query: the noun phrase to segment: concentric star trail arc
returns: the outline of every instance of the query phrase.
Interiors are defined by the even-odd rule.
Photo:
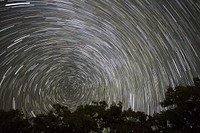
[[[109,104],[121,101],[125,110],[130,107],[137,111],[144,111],[149,114],[161,111],[159,104],[164,98],[164,94],[168,86],[174,87],[177,85],[193,85],[193,77],[200,77],[200,2],[193,0],[175,0],[171,1],[163,0],[107,0],[103,1],[97,0],[82,0],[78,1],[72,0],[31,0],[29,1],[10,1],[0,3],[0,108],[4,109],[17,108],[30,115],[49,111],[52,107],[52,105],[57,103],[67,106],[72,110],[81,104],[89,104],[93,101],[105,100]]]

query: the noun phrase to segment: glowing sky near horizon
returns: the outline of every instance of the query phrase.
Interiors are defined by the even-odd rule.
[[[168,86],[185,85],[193,85],[193,77],[200,77],[200,1],[196,0],[88,0],[32,0],[32,1],[0,3],[0,109],[18,108],[29,114],[31,114],[49,111],[53,104],[57,103],[68,106],[72,109],[81,104],[87,104],[93,101],[97,101],[104,100],[109,103],[123,101],[124,110],[131,106],[135,111],[144,111],[150,114],[161,111],[159,104],[164,98],[164,94]]]

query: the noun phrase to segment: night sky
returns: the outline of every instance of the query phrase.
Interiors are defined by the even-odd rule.
[[[144,111],[149,114],[161,111],[159,104],[164,98],[164,94],[168,86],[174,87],[177,85],[193,85],[193,77],[200,77],[200,0],[36,0],[20,2],[14,2],[13,1],[0,2],[0,109],[4,109],[17,108],[30,115],[49,111],[52,107],[52,105],[57,103],[68,106],[72,111],[77,105],[84,104],[88,104],[94,101],[104,100],[109,103],[122,101],[125,109],[131,107],[136,111]]]

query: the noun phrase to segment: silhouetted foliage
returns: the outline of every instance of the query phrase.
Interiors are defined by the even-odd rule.
[[[120,102],[117,104],[113,103],[109,108],[105,101],[96,102],[92,102],[92,104],[83,106],[83,105],[78,106],[76,110],[72,113],[67,107],[55,104],[50,112],[46,114],[40,114],[35,117],[29,118],[25,117],[19,110],[11,110],[7,111],[0,110],[0,133],[26,133],[30,132],[35,133],[42,133],[40,132],[49,133],[87,133],[91,132],[100,133],[104,132],[117,133],[132,133],[130,132],[139,133],[156,133],[165,132],[169,133],[186,132],[200,132],[200,81],[198,78],[194,78],[195,86],[178,86],[174,88],[169,88],[166,93],[166,99],[161,103],[161,107],[168,109],[159,113],[155,113],[153,116],[145,114],[144,112],[135,112],[130,108],[127,110],[122,111],[122,103]]]
[[[178,132],[195,132],[200,131],[200,83],[198,78],[195,78],[194,80],[195,86],[186,86],[188,87],[180,86],[176,87],[175,89],[169,88],[167,92],[166,93],[166,98],[161,104],[162,107],[169,107],[170,109],[160,114],[160,119],[167,121],[167,125],[164,127],[170,130],[174,130]]]
[[[1,110],[0,111],[0,133],[4,133],[21,132],[26,132],[30,130],[31,129],[31,125],[30,124],[23,114],[18,110],[10,110],[6,112],[7,111]]]

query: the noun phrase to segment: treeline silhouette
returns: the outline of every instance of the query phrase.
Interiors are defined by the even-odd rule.
[[[93,104],[84,106],[82,105],[78,106],[76,110],[72,112],[66,107],[58,104],[54,105],[51,111],[47,114],[40,114],[35,117],[27,118],[20,110],[0,111],[0,133],[90,133],[100,133],[104,132],[117,133],[162,133],[160,132],[167,133],[189,133],[200,132],[200,81],[197,77],[194,80],[195,86],[178,86],[174,88],[176,89],[169,88],[165,94],[166,98],[161,104],[162,108],[167,108],[167,110],[157,113],[153,115],[148,115],[143,112],[135,112],[131,109],[126,110],[122,111],[122,103],[120,102],[117,104],[112,104],[109,108],[105,101],[93,102]]]

